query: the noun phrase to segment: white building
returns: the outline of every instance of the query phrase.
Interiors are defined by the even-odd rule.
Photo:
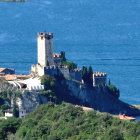
[[[43,84],[42,86],[41,84],[41,80],[38,78],[32,78],[22,81],[22,83],[26,84],[27,87],[25,88],[30,91],[33,90],[43,90],[44,88]]]
[[[9,109],[5,111],[5,116],[6,118],[11,117],[13,117],[13,110],[11,109]]]
[[[35,90],[36,91],[45,89],[44,88],[43,84],[42,86],[41,83],[41,82],[39,78],[28,78],[30,79],[22,80],[9,81],[7,81],[15,87],[19,89],[29,90],[30,91]]]

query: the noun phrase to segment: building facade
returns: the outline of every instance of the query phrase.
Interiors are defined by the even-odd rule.
[[[13,117],[13,109],[9,109],[5,111],[5,116],[6,118],[11,117]]]

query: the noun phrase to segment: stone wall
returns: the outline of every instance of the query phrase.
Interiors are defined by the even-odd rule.
[[[116,114],[123,113],[130,115],[140,115],[140,110],[139,110],[132,106],[128,104],[123,102],[108,92],[108,91],[107,87],[99,88],[95,87],[91,88],[85,87],[85,86],[78,83],[74,81],[67,81],[67,84],[69,88],[71,96],[75,97],[81,101],[81,105],[87,105],[87,106],[92,108],[96,110],[98,110],[102,112],[108,112],[112,114]]]
[[[30,92],[26,91],[22,94],[21,101],[22,99],[22,108],[24,108],[25,109],[27,113],[29,113],[35,110],[38,106],[42,104],[46,104],[48,102],[46,96],[45,98],[42,94],[41,96],[40,93],[35,91]]]

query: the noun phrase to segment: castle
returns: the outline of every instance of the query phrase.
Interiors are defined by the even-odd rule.
[[[60,75],[62,74],[65,77],[63,78],[75,80],[81,82],[82,82],[82,70],[79,68],[78,68],[71,70],[66,66],[62,65],[62,58],[61,54],[57,54],[53,53],[53,33],[40,32],[42,33],[38,33],[37,38],[37,48],[38,52],[37,57],[38,58],[37,62],[39,62],[35,65],[32,65],[31,70],[31,74],[36,77],[37,76],[41,76],[46,75],[46,74],[51,76]],[[107,79],[107,75],[106,73],[98,72],[94,72],[93,75],[93,86],[104,85],[106,85]]]
[[[67,60],[61,55],[64,55],[64,52],[59,54],[55,53],[53,53],[53,33],[48,33],[42,32],[37,34],[37,53],[38,51],[37,58],[37,64],[31,66],[31,73],[30,77],[25,77],[25,79],[24,80],[17,78],[14,78],[14,80],[9,80],[8,82],[15,87],[16,87],[23,90],[23,94],[25,90],[26,91],[37,91],[37,92],[44,89],[44,86],[41,84],[40,77],[44,75],[48,75],[53,77],[58,76],[62,76],[66,79],[68,80],[72,80],[82,84],[86,84],[83,79],[82,76],[82,69],[76,67],[71,69],[66,65],[63,64],[63,62],[67,62]],[[92,75],[93,83],[93,87],[97,87],[101,85],[104,86],[107,84],[107,74],[102,72],[93,72],[93,77]],[[17,106],[18,104],[19,112],[19,117],[21,118],[27,115],[28,113],[28,111],[23,107],[23,103],[21,99],[19,98],[16,102]],[[11,109],[6,111],[5,113],[5,117],[12,117],[13,115],[13,108],[11,105]],[[15,77],[15,75],[11,75],[13,76]],[[4,71],[7,72],[7,70]]]

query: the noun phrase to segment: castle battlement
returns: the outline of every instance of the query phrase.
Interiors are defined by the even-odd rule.
[[[79,72],[83,71],[79,68],[77,68],[70,71],[71,72]]]
[[[53,33],[49,32],[48,33],[44,32],[39,32],[38,34],[38,38],[45,39],[52,39],[53,37]]]
[[[62,61],[61,54],[59,53],[53,53],[53,49],[52,48],[53,42],[52,37],[53,39],[53,33],[49,32],[40,32],[39,31],[37,40],[38,54],[38,61],[37,65],[32,65],[32,66],[31,70],[32,74],[40,76],[47,74],[51,76],[62,75],[67,79],[73,79],[79,81],[83,80],[82,79],[82,69],[78,68],[71,70],[67,67],[69,66],[64,66],[62,65]],[[93,75],[93,85],[104,85],[106,84],[107,74],[103,72],[94,72]]]
[[[52,41],[53,43],[52,37],[53,39],[53,33],[49,32],[48,33],[44,32],[40,32],[39,34],[38,32],[37,44],[38,52],[37,50],[38,54],[38,62],[41,66],[45,67],[47,66],[54,65],[53,50],[52,45],[53,45]]]
[[[61,54],[58,54],[56,53],[52,55],[54,56],[52,57],[57,58],[61,58]]]
[[[103,72],[94,72],[93,75],[93,86],[106,85],[107,79],[107,74]]]
[[[50,70],[53,69],[51,70],[56,69],[56,66],[54,65],[52,65],[50,66],[45,67],[46,70]]]
[[[93,73],[93,76],[96,77],[106,77],[108,75],[106,73],[102,72],[97,72]]]
[[[59,68],[69,69],[68,68],[68,66],[64,66],[60,65]]]

